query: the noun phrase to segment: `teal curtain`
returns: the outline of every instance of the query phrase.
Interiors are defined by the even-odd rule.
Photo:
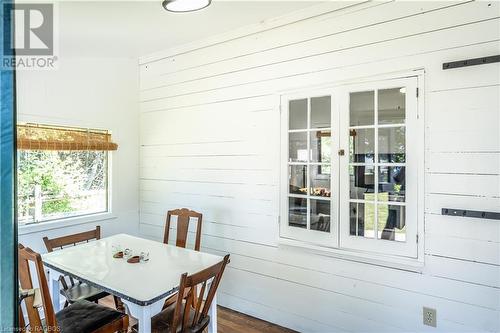
[[[15,71],[1,68],[0,73],[0,198],[0,331],[9,332],[17,326],[17,294],[18,290],[17,273],[17,232],[15,218],[15,141],[14,137],[15,131]],[[1,0],[0,15],[1,20],[0,25],[1,32],[0,37],[1,56],[2,62],[5,57],[13,56],[11,49],[11,29],[10,15],[12,3]]]

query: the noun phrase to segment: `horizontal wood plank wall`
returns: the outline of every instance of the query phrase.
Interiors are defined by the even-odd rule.
[[[500,221],[440,216],[442,207],[500,211],[500,65],[492,64],[442,71],[442,62],[500,54],[500,7],[498,2],[370,2],[337,4],[325,13],[281,25],[275,24],[261,32],[178,52],[151,55],[140,60],[141,136],[141,208],[140,231],[143,236],[158,240],[162,238],[165,213],[170,208],[187,207],[204,213],[202,250],[214,253],[231,253],[232,259],[221,287],[219,302],[225,306],[304,332],[500,332]],[[280,121],[278,91],[331,83],[353,78],[408,70],[425,69],[425,208],[425,264],[422,274],[340,259],[302,249],[278,245]],[[422,305],[437,309],[438,329],[422,326]]]

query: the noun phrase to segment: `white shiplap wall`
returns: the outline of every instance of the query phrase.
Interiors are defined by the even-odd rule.
[[[138,180],[139,168],[138,162],[139,132],[137,124],[139,118],[137,105],[139,80],[137,74],[136,63],[133,58],[73,58],[61,56],[58,60],[58,70],[36,71],[18,71],[16,75],[17,93],[17,121],[22,122],[107,129],[111,131],[113,140],[119,144],[119,149],[111,153],[111,187],[110,214],[103,214],[95,216],[86,216],[73,219],[70,224],[68,220],[55,221],[18,227],[19,242],[41,253],[46,253],[46,248],[42,240],[44,236],[51,238],[94,229],[96,225],[101,225],[103,237],[119,233],[137,234],[139,227],[137,220],[139,216]]]
[[[161,240],[166,209],[188,207],[204,213],[202,251],[231,254],[231,261],[221,286],[219,302],[225,306],[304,332],[414,332],[418,331],[469,332],[500,332],[500,225],[499,221],[440,216],[442,206],[500,212],[500,68],[499,63],[442,71],[442,62],[500,54],[500,8],[498,2],[399,2],[327,3],[299,14],[262,23],[258,32],[249,28],[209,41],[144,57],[140,60],[141,139],[140,184],[140,231],[143,236]],[[403,71],[425,69],[425,208],[425,264],[422,274],[349,261],[278,244],[280,122],[277,91],[326,84],[352,78]],[[422,305],[437,309],[438,329],[422,326]]]

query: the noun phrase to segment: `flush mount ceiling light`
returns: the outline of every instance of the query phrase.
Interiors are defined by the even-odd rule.
[[[187,12],[199,10],[204,8],[210,5],[211,0],[164,0],[162,3],[163,7],[168,11],[175,12]]]

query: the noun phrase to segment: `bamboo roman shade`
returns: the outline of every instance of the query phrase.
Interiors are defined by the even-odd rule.
[[[106,151],[117,150],[118,145],[112,142],[110,133],[105,130],[88,129],[52,126],[35,124],[17,124],[17,148],[23,150],[35,150],[80,151],[84,150],[101,151]]]

